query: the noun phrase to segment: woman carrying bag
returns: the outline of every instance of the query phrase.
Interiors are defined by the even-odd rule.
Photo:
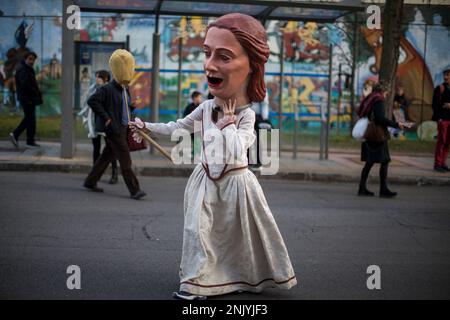
[[[372,196],[375,194],[368,190],[366,186],[367,180],[372,166],[376,163],[381,163],[379,175],[380,177],[380,188],[379,197],[391,198],[398,194],[389,190],[387,186],[387,182],[388,166],[390,161],[390,157],[388,145],[389,133],[387,129],[389,127],[403,129],[403,124],[387,119],[384,112],[384,102],[388,92],[387,86],[382,82],[374,85],[372,93],[363,100],[358,110],[358,115],[360,118],[365,117],[369,117],[369,123],[364,137],[365,141],[362,142],[361,151],[361,161],[366,162],[362,170],[360,179],[358,196]]]

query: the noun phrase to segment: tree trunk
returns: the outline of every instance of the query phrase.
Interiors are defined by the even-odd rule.
[[[385,113],[387,118],[392,119],[392,109],[395,92],[395,84],[397,68],[400,50],[400,43],[402,20],[403,4],[404,0],[387,0],[384,9],[382,17],[383,29],[382,48],[382,52],[379,76],[379,80],[384,80],[390,89],[385,105]]]

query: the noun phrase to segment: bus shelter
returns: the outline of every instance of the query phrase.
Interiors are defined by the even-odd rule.
[[[126,0],[119,1],[108,0],[63,0],[63,21],[67,21],[72,11],[67,9],[72,5],[77,5],[81,12],[103,12],[141,14],[153,16],[155,20],[155,28],[152,37],[152,45],[151,90],[151,122],[159,122],[159,88],[160,46],[159,17],[163,15],[178,16],[195,16],[216,17],[232,12],[238,12],[254,16],[264,24],[269,20],[288,21],[312,21],[320,23],[331,23],[344,16],[364,10],[365,6],[358,0],[330,0],[326,1],[318,0],[248,0],[244,2],[240,0]],[[69,67],[74,65],[75,44],[74,39],[76,30],[69,30],[63,22],[62,43],[62,80],[61,103],[61,158],[73,158],[75,147],[74,88],[74,68]],[[326,121],[325,131],[321,130],[321,158],[327,158],[328,150],[328,129],[330,102],[332,45],[330,48],[330,58],[328,78],[329,84]],[[280,59],[280,82],[283,82],[283,59]],[[280,101],[282,101],[282,90],[280,90]],[[280,107],[279,117],[280,121],[282,116]],[[279,54],[283,58],[283,49]],[[354,79],[354,71],[351,78]]]

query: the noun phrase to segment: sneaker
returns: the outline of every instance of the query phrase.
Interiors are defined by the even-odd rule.
[[[186,300],[205,300],[208,298],[205,296],[197,295],[193,294],[183,291],[173,292],[173,298],[177,299]]]
[[[83,186],[85,187],[85,188],[90,190],[94,192],[103,192],[103,189],[98,187],[95,185],[89,185],[85,183],[84,184]]]
[[[136,191],[136,194],[132,195],[131,198],[137,200],[138,200],[146,196],[146,193],[141,190],[140,189],[137,193]]]
[[[16,138],[13,133],[9,133],[10,139],[13,144],[16,148],[19,148],[19,144],[17,139]]]
[[[447,166],[442,166],[443,169],[447,172],[449,172],[450,170],[450,168]]]

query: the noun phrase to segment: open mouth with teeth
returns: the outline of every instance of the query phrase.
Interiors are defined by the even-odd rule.
[[[223,81],[223,79],[222,78],[207,76],[208,84],[209,86],[213,88],[216,87],[220,86],[220,85]]]

